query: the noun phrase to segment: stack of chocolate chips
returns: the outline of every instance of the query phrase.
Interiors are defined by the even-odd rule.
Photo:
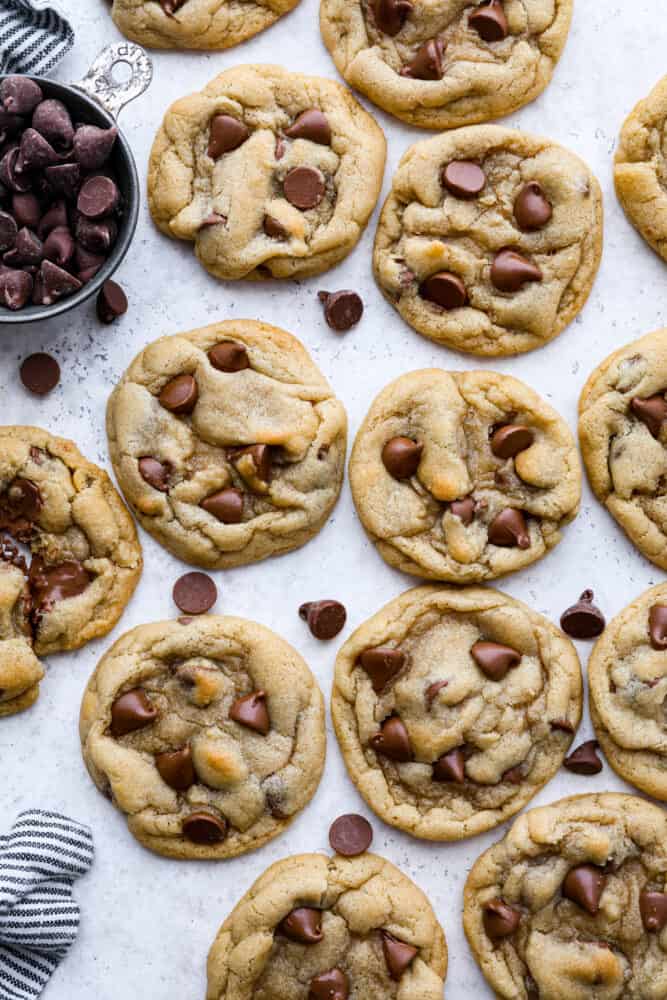
[[[45,99],[39,84],[26,77],[9,75],[0,83],[0,304],[16,311],[31,303],[48,306],[77,291],[100,270],[116,241],[121,195],[112,173],[106,166],[118,135],[115,128],[104,129],[84,124],[75,126],[65,105],[57,99]]]

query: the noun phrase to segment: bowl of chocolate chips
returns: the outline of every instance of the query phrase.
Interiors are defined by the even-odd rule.
[[[152,77],[151,61],[140,46],[123,42],[105,48],[82,82],[69,86],[44,78],[16,75],[0,77],[0,324],[17,324],[51,318],[73,308],[96,293],[116,270],[129,249],[138,219],[140,187],[135,163],[129,144],[115,124],[121,108],[145,91]]]

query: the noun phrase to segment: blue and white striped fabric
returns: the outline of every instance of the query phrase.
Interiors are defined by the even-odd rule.
[[[0,1000],[32,1000],[40,995],[53,972],[77,937],[80,919],[79,907],[73,895],[73,883],[90,869],[94,856],[93,839],[89,828],[57,813],[31,810],[20,814],[9,834],[0,838]]]
[[[33,75],[46,75],[55,67],[74,44],[74,32],[69,22],[55,9],[51,0],[0,0],[0,74],[23,73]]]

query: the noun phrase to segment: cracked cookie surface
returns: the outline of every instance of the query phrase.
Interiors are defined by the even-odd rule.
[[[416,143],[402,157],[380,217],[374,246],[374,272],[381,291],[409,325],[422,334],[451,348],[482,356],[513,356],[541,346],[559,334],[578,314],[589,295],[600,262],[602,247],[602,194],[597,180],[582,159],[550,140],[498,126],[478,126],[457,130]]]
[[[615,157],[614,178],[617,196],[629,220],[647,242],[663,259],[667,260],[667,83],[665,76],[655,87],[647,97],[639,102],[623,124]]]
[[[631,795],[605,793],[576,796],[527,812],[516,820],[506,837],[479,857],[467,880],[464,897],[464,926],[468,940],[482,971],[497,996],[509,1000],[621,1000],[658,1000],[667,994],[667,818],[663,809]]]
[[[572,0],[493,0],[484,4],[473,0],[439,0],[430,4],[418,4],[405,0],[321,0],[320,23],[323,39],[340,73],[347,82],[388,112],[413,125],[435,129],[447,129],[507,115],[537,97],[548,84],[567,39],[572,12]]]
[[[148,176],[149,205],[154,222],[167,236],[193,242],[198,260],[211,273],[221,279],[301,278],[321,273],[343,259],[358,242],[379,197],[385,161],[385,138],[379,126],[344,87],[330,80],[288,72],[277,66],[238,66],[221,74],[200,92],[174,103],[167,113],[151,153]]]
[[[260,624],[233,617],[206,616],[140,626],[123,635],[101,660],[88,685],[81,708],[80,732],[85,763],[96,785],[126,814],[129,830],[143,845],[161,855],[183,859],[223,859],[253,850],[282,833],[315,792],[322,773],[326,748],[323,698],[307,664],[289,644]]]
[[[512,817],[551,779],[561,765],[581,717],[582,687],[579,661],[572,643],[547,619],[500,592],[483,588],[420,587],[404,593],[363,624],[342,647],[336,662],[331,713],[348,772],[367,803],[386,822],[418,837],[435,840],[455,840],[481,833]]]
[[[300,342],[286,332],[257,321],[235,320],[160,339],[147,346],[133,362],[110,397],[106,416],[111,457],[119,484],[142,525],[165,547],[187,562],[211,568],[230,568],[300,547],[321,529],[338,498],[344,473],[347,422],[344,409]]]
[[[118,620],[134,590],[142,570],[142,556],[134,524],[106,473],[83,457],[74,444],[33,426],[0,426],[0,717],[28,708],[36,699],[43,672],[39,657],[78,648],[90,640],[108,633]]]
[[[311,854],[290,857],[271,866],[254,884],[223,924],[209,954],[207,1000],[309,1000],[313,997],[358,1000],[441,1000],[447,965],[446,939],[426,896],[409,878],[387,861],[371,853],[352,859]]]
[[[637,598],[609,623],[594,648],[588,664],[591,715],[598,739],[608,761],[620,776],[643,791],[667,802],[667,729],[664,707],[667,688],[667,585],[662,584],[648,590]]]
[[[667,569],[667,403],[667,330],[662,329],[646,335],[614,352],[593,371],[583,388],[579,403],[579,435],[583,459],[591,486],[597,498],[617,521],[640,552],[659,567]]]
[[[490,372],[451,372],[429,369],[406,374],[387,386],[374,401],[356,437],[350,461],[350,483],[359,517],[382,557],[394,567],[417,576],[458,583],[475,583],[493,579],[535,562],[560,541],[560,529],[577,515],[581,490],[581,475],[575,442],[564,420],[529,387],[512,377]]]

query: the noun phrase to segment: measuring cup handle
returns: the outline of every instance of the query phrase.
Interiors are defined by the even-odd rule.
[[[107,46],[97,57],[85,77],[73,86],[96,100],[109,113],[116,119],[124,106],[144,93],[150,85],[153,74],[152,61],[144,49],[134,43],[120,42]],[[116,65],[128,65],[132,71],[128,79],[120,83],[113,78],[113,71]]]

